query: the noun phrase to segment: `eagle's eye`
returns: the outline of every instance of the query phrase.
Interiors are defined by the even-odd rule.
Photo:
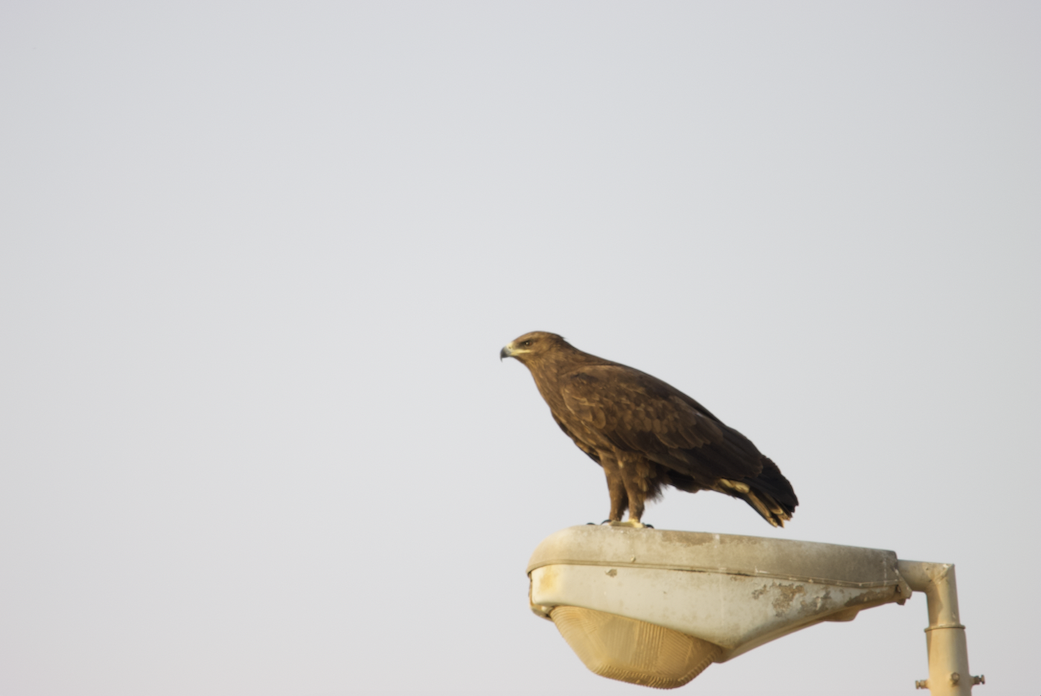
[[[531,345],[533,341],[529,339],[524,341],[520,344],[523,347],[527,347]]]

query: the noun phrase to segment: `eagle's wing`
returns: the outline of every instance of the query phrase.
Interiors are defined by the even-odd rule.
[[[581,438],[576,436],[563,420],[555,413],[551,412],[554,420],[561,429],[576,445],[581,450],[597,463],[598,465],[602,465],[600,454],[595,448],[588,443],[584,442]]]
[[[570,428],[572,436],[580,446],[581,431],[586,430],[607,441],[619,450],[638,453],[653,461],[700,480],[720,478],[743,478],[757,476],[762,470],[764,457],[744,436],[710,416],[695,401],[664,382],[632,368],[620,365],[599,365],[579,368],[563,376],[561,387],[568,414],[583,426]],[[587,447],[595,447],[595,442],[587,442]]]

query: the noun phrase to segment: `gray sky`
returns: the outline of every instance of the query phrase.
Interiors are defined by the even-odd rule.
[[[607,517],[604,476],[555,426],[525,369],[497,359],[499,347],[530,329],[558,331],[580,348],[643,369],[683,389],[753,440],[791,479],[802,503],[789,527],[775,532],[744,504],[713,494],[670,493],[644,516],[659,528],[746,534],[894,549],[901,558],[956,563],[972,673],[988,675],[982,695],[1037,691],[1038,450],[1041,332],[1041,7],[1036,3],[231,3],[8,2],[0,11],[0,693],[16,696],[337,696],[343,694],[644,694],[586,671],[552,626],[527,610],[527,557],[554,530]],[[923,597],[842,623],[815,627],[708,670],[685,689],[708,694],[909,694],[926,672]]]

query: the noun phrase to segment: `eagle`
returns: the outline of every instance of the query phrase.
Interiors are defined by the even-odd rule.
[[[773,526],[780,527],[790,518],[799,502],[791,485],[774,462],[762,454],[748,438],[726,425],[698,402],[665,382],[639,370],[583,352],[556,334],[538,331],[522,335],[501,349],[500,359],[515,358],[530,370],[540,394],[549,406],[553,419],[578,448],[600,465],[605,473],[610,499],[609,525],[640,528],[646,501],[658,499],[666,485],[691,493],[708,489],[743,500]],[[621,521],[627,509],[629,519]]]

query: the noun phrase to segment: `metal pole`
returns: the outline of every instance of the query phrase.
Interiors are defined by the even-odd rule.
[[[928,606],[929,626],[926,630],[929,671],[929,679],[916,681],[916,688],[928,688],[932,696],[971,696],[971,689],[974,685],[984,683],[984,676],[975,677],[970,675],[968,663],[965,626],[960,623],[954,565],[950,564],[898,560],[897,569],[913,591],[926,593]]]

